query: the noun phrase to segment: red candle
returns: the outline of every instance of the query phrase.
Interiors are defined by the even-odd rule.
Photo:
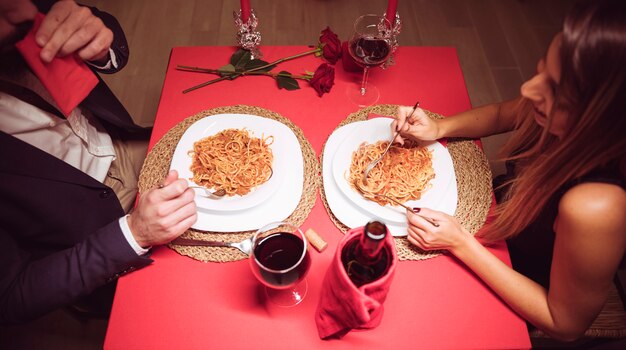
[[[249,20],[250,14],[250,1],[248,0],[240,0],[241,12],[242,19],[243,23],[245,23]]]
[[[389,0],[387,9],[386,13],[386,17],[389,22],[389,24],[393,27],[395,20],[397,9],[397,4],[398,0]]]

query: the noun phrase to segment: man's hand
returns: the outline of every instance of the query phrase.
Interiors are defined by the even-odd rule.
[[[166,244],[186,231],[198,219],[194,200],[195,194],[184,179],[179,179],[176,171],[170,171],[162,186],[151,190],[142,195],[134,211],[128,218],[128,224],[135,239],[140,246],[144,248],[155,245]]]
[[[55,3],[44,19],[35,37],[38,44],[42,47],[41,58],[44,62],[50,62],[56,56],[60,57],[75,53],[82,59],[96,63],[107,58],[109,48],[113,40],[113,34],[98,17],[94,16],[89,8],[77,5],[74,1],[66,0]]]

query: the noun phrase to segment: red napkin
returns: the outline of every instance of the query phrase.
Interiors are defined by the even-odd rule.
[[[98,84],[98,80],[95,75],[82,60],[75,55],[70,55],[63,57],[56,57],[49,63],[43,62],[40,57],[41,47],[35,42],[35,35],[44,17],[40,12],[35,18],[33,27],[23,40],[19,41],[16,46],[32,70],[52,97],[61,111],[65,116],[69,116],[70,112],[84,100],[94,87]]]
[[[393,239],[389,233],[386,237],[386,244],[392,254],[392,263],[386,275],[375,281],[357,288],[350,280],[341,262],[341,250],[352,238],[360,236],[363,231],[363,227],[350,230],[339,244],[334,257],[326,273],[322,286],[320,299],[317,308],[315,318],[320,339],[341,338],[353,329],[371,329],[377,327],[381,322],[384,309],[383,305],[390,287],[398,260]]]

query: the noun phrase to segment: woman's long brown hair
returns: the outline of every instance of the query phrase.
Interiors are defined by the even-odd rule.
[[[561,79],[556,92],[556,101],[548,120],[548,127],[542,128],[534,122],[529,101],[523,101],[519,107],[518,129],[503,149],[516,163],[516,178],[509,182],[510,187],[506,201],[496,207],[495,220],[482,237],[488,242],[511,237],[519,233],[535,219],[544,208],[551,196],[570,181],[581,177],[596,169],[608,166],[616,166],[622,177],[626,177],[626,1],[620,0],[588,1],[577,4],[565,19],[562,43],[560,50]],[[568,119],[564,136],[560,139],[547,132],[554,113],[558,109],[566,111]]]

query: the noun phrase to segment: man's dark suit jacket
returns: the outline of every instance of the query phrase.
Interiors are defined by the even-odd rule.
[[[117,220],[125,214],[114,192],[108,187],[75,168],[39,149],[0,131],[0,324],[13,324],[33,319],[62,306],[68,305],[79,298],[112,281],[122,274],[150,264],[152,260],[137,256],[124,237]],[[125,109],[101,79],[99,84],[81,104],[81,108],[89,109],[106,127],[112,127],[129,134],[146,134],[147,130],[135,125]],[[114,33],[115,39],[111,47],[114,51],[120,68],[126,64],[129,51],[123,32],[116,19],[105,13],[92,9]],[[50,4],[43,4],[41,8],[45,13]]]

